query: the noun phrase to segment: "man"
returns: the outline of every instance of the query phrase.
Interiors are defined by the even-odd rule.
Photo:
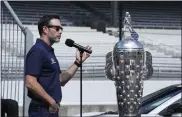
[[[78,50],[77,49],[76,55],[76,59],[74,63],[64,72],[63,73],[60,69],[59,63],[55,56],[54,51],[54,50],[51,46],[55,43],[59,42],[60,40],[63,28],[62,28],[59,16],[55,15],[47,15],[42,17],[38,23],[38,28],[40,36],[41,37],[36,40],[36,42],[29,51],[27,55],[26,62],[26,67],[25,71],[26,79],[26,86],[28,89],[28,96],[32,99],[29,106],[29,117],[58,117],[59,105],[61,101],[62,97],[61,86],[64,86],[73,76],[77,70],[80,64],[79,62],[80,60],[80,54]],[[83,55],[83,61],[84,61],[90,56],[89,54],[84,52]],[[90,45],[87,49],[91,49]]]

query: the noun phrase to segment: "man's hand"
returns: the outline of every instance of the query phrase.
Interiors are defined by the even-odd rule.
[[[90,55],[90,54],[86,52],[83,53],[82,62],[84,62]],[[80,62],[81,58],[80,60],[80,53],[78,49],[77,48],[76,55],[76,61],[79,62]],[[87,47],[90,51],[92,47],[88,45]]]
[[[49,106],[49,112],[54,113],[58,111],[59,110],[59,106],[54,100]]]

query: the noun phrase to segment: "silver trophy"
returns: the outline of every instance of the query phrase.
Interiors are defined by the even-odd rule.
[[[128,12],[126,12],[126,15],[124,21],[122,37],[123,39],[116,43],[113,50],[106,55],[106,62],[105,71],[107,78],[115,82],[116,91],[117,95],[117,100],[119,117],[140,117],[140,111],[139,113],[141,103],[141,99],[143,94],[143,81],[144,79],[148,79],[152,75],[153,71],[151,70],[152,68],[152,57],[150,53],[151,52],[145,52],[143,46],[138,40],[138,35],[134,30],[132,27],[131,22],[131,18]],[[128,28],[131,35],[126,37],[125,33]]]

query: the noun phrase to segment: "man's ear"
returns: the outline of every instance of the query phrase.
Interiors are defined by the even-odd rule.
[[[48,34],[48,30],[50,30],[45,26],[42,27],[43,29],[42,28],[43,32],[41,33]]]

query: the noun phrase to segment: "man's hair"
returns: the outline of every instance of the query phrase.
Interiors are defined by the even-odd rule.
[[[54,19],[59,19],[60,21],[60,19],[59,15],[55,15],[57,14],[53,15],[45,15],[42,17],[40,19],[38,23],[38,28],[39,34],[41,37],[43,30],[43,26],[48,26],[51,20]]]

